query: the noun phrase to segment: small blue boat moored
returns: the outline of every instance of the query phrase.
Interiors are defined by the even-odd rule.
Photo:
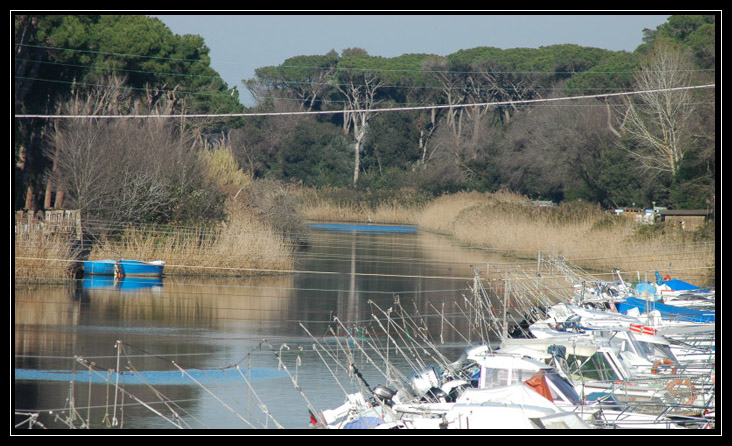
[[[151,262],[121,259],[122,260],[103,259],[105,260],[87,261],[83,261],[83,271],[84,275],[108,275],[120,277],[129,276],[147,276],[158,277],[162,275],[165,262],[159,260]]]

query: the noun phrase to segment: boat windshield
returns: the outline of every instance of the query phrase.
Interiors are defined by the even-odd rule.
[[[492,368],[484,367],[481,370],[482,388],[491,388],[511,385],[526,381],[532,377],[537,372],[534,370],[520,369]]]
[[[562,399],[573,405],[579,405],[581,401],[579,396],[573,386],[571,385],[560,376],[557,371],[553,370],[545,370],[545,376],[548,382],[552,394],[552,398],[556,401]]]
[[[677,362],[675,356],[671,350],[670,346],[668,345],[661,344],[643,341],[636,338],[636,343],[637,348],[641,354],[650,359],[668,359]]]
[[[586,357],[578,357],[573,355],[569,355],[567,360],[573,381],[575,379],[589,381],[615,381],[621,379],[608,361],[603,353],[597,352],[588,358]]]

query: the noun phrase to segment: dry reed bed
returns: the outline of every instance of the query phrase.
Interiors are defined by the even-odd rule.
[[[29,233],[16,234],[14,240],[14,277],[17,281],[28,282],[49,282],[66,280],[72,277],[73,269],[73,255],[71,251],[72,241],[71,237],[65,233],[49,233],[42,231],[34,231]]]
[[[652,278],[655,270],[703,286],[714,285],[716,262],[714,242],[699,243],[676,231],[639,237],[639,226],[625,218],[612,216],[596,207],[567,203],[554,208],[534,208],[525,197],[509,193],[482,194],[474,191],[443,196],[422,205],[401,205],[395,202],[370,206],[359,204],[342,204],[312,196],[302,200],[301,217],[313,220],[414,224],[427,231],[448,235],[465,244],[488,248],[511,257],[536,259],[538,252],[560,254],[577,265],[608,275],[614,267],[620,269],[627,280]],[[130,258],[144,260],[166,260],[166,274],[199,275],[254,275],[293,270],[293,248],[287,239],[245,211],[234,211],[227,223],[212,229],[197,228],[168,230],[132,229],[116,241],[106,240],[95,247],[91,259],[114,258]],[[57,279],[69,278],[72,255],[68,238],[39,234],[23,234],[15,238],[15,279],[25,280],[39,277]]]
[[[541,252],[561,255],[578,265],[598,271],[605,271],[607,276],[597,278],[609,280],[612,268],[618,268],[627,280],[654,278],[654,271],[684,279],[700,285],[714,285],[715,251],[714,243],[696,243],[677,231],[646,237],[639,235],[638,225],[627,218],[615,216],[592,206],[569,203],[547,208],[531,206],[526,198],[510,194],[488,194],[466,193],[437,199],[424,208],[417,222],[422,228],[448,234],[467,244],[495,249],[513,257],[534,258]]]
[[[238,212],[226,223],[213,228],[130,227],[119,237],[110,238],[102,237],[94,245],[89,256],[89,260],[111,259],[162,260],[166,262],[165,275],[247,276],[271,274],[292,270],[294,264],[291,243],[266,225],[244,212]],[[67,234],[47,234],[40,231],[16,236],[14,242],[14,278],[18,283],[63,281],[74,278],[74,267],[78,265],[75,254],[70,250],[74,240]]]
[[[361,204],[349,204],[345,205],[336,203],[329,202],[325,200],[319,200],[302,205],[301,212],[306,220],[323,221],[362,222],[372,222],[409,225],[414,224],[419,213],[419,208],[415,207],[409,207],[394,203],[380,204],[373,207]]]
[[[491,193],[465,192],[442,196],[420,206],[402,206],[391,204],[372,207],[361,205],[342,205],[324,200],[309,200],[302,210],[305,219],[319,220],[414,224],[427,231],[451,236],[462,243],[476,247],[490,248],[511,257],[535,259],[540,252],[561,255],[576,264],[599,273],[598,279],[610,280],[611,269],[618,268],[628,280],[653,278],[655,270],[703,286],[714,285],[716,260],[714,242],[698,243],[676,231],[646,236],[639,235],[639,225],[626,218],[612,215],[596,206],[578,203],[565,203],[556,207],[534,207],[525,196],[505,192]]]
[[[227,223],[213,228],[193,228],[162,231],[164,230],[129,228],[123,236],[114,241],[104,240],[95,246],[90,255],[90,259],[115,258],[127,258],[151,261],[160,259],[166,262],[165,273],[172,275],[211,275],[234,276],[269,274],[293,269],[292,250],[284,238],[259,221],[243,212],[231,217]]]

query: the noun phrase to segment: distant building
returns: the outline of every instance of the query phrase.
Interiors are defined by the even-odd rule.
[[[659,213],[663,222],[668,226],[675,227],[685,231],[692,231],[703,225],[703,224],[712,219],[712,210],[662,210]]]
[[[615,214],[623,216],[627,218],[632,218],[635,222],[643,224],[653,224],[656,219],[656,212],[652,209],[628,208],[622,208],[620,209],[615,209]]]
[[[555,207],[556,205],[557,204],[551,201],[534,200],[531,202],[533,206],[538,207]]]

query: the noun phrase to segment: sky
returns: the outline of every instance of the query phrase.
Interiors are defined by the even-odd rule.
[[[455,13],[373,14],[357,14],[349,15],[306,13],[269,15],[259,13],[233,12],[223,15],[207,13],[192,14],[182,12],[171,15],[151,15],[162,20],[174,34],[200,34],[210,51],[211,65],[231,88],[237,86],[242,104],[252,106],[252,100],[241,81],[253,77],[255,68],[280,65],[288,58],[301,55],[323,55],[333,49],[340,53],[343,49],[356,47],[364,49],[371,56],[394,57],[411,53],[426,53],[445,56],[462,49],[489,46],[503,49],[524,47],[535,48],[557,44],[571,44],[617,51],[634,51],[642,42],[644,28],[653,29],[667,21],[669,15],[655,14],[612,13],[584,15],[578,14],[539,13],[514,15],[502,13],[478,12],[467,15]]]

